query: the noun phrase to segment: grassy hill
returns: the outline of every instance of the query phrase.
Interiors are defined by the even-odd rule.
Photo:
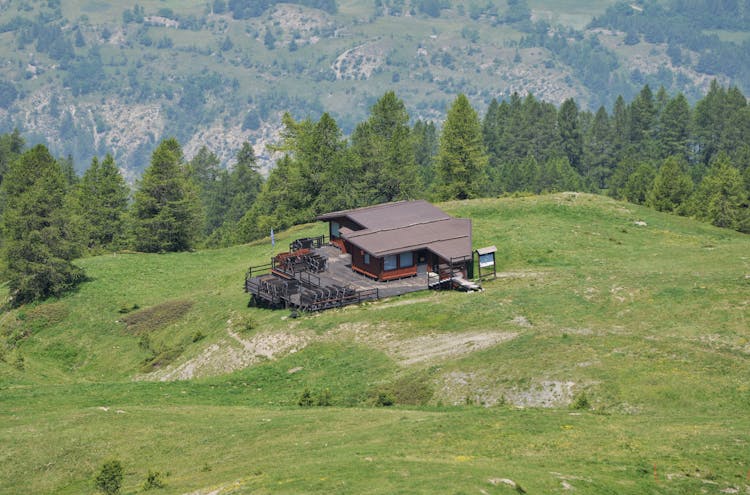
[[[164,255],[120,254],[81,260],[91,278],[74,295],[0,315],[4,338],[18,344],[0,362],[0,482],[1,493],[94,493],[93,478],[104,460],[118,457],[125,467],[124,493],[140,493],[148,470],[162,471],[167,486],[159,493],[516,493],[697,493],[742,493],[749,490],[750,390],[746,380],[750,362],[750,241],[747,236],[598,196],[570,193],[442,204],[449,213],[474,219],[474,246],[497,244],[501,274],[480,293],[427,292],[291,319],[288,312],[248,308],[241,286],[246,267],[264,262],[273,252],[268,241],[228,249]],[[278,248],[297,237],[322,232],[322,225],[308,225],[277,235]],[[297,402],[305,389],[331,403],[330,407],[300,407]]]

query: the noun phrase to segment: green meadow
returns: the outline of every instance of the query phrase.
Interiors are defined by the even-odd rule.
[[[260,242],[226,249],[157,255],[121,253],[80,260],[90,279],[71,295],[0,314],[3,343],[0,370],[0,493],[96,494],[93,479],[105,461],[119,458],[125,470],[122,494],[141,494],[148,470],[161,472],[166,486],[153,493],[206,495],[284,493],[530,493],[637,494],[744,493],[750,490],[750,239],[745,235],[599,196],[568,193],[442,203],[447,213],[473,219],[474,247],[498,246],[498,279],[485,281],[483,293],[426,292],[291,319],[289,311],[249,308],[242,287],[247,266],[263,264],[295,238],[324,233],[324,224],[300,226]],[[307,390],[313,406],[298,405]]]

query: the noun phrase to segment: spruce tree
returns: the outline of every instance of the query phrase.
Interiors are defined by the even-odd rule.
[[[24,140],[21,136],[19,131],[17,129],[9,134],[0,135],[0,183],[2,183],[4,176],[12,162],[14,162],[23,151],[24,145]]]
[[[238,223],[234,240],[244,242],[267,235],[272,227],[277,230],[296,224],[313,220],[316,214],[334,209],[338,205],[356,201],[358,197],[354,182],[359,176],[348,167],[354,162],[344,158],[347,152],[346,143],[342,138],[340,129],[333,118],[325,112],[317,123],[308,119],[297,123],[287,113],[283,118],[284,127],[282,143],[273,149],[285,153],[273,169],[251,208]]]
[[[535,191],[539,182],[540,168],[538,162],[531,153],[522,160],[514,160],[503,164],[501,168],[501,173],[500,182],[505,193],[519,192],[531,192]]]
[[[439,183],[436,191],[439,199],[466,199],[480,196],[486,181],[486,168],[488,160],[484,147],[481,124],[476,112],[471,106],[468,99],[464,94],[460,94],[453,103],[448,111],[440,139],[440,145],[437,165],[437,170]]]
[[[579,120],[579,113],[577,105],[573,99],[569,98],[562,103],[558,115],[558,122],[559,130],[562,141],[562,149],[568,159],[569,164],[582,175],[586,175],[587,170],[584,169],[582,160],[583,152],[583,140]]]
[[[584,164],[583,168],[587,171],[588,178],[592,181],[592,185],[597,188],[602,189],[606,188],[610,177],[615,167],[615,161],[612,155],[612,139],[609,118],[605,108],[601,106],[596,113],[585,138],[584,145],[584,156],[583,160]]]
[[[681,213],[684,210],[681,207],[689,197],[693,188],[693,183],[691,178],[685,171],[684,163],[677,157],[668,157],[663,163],[659,169],[654,179],[653,184],[647,195],[646,200],[647,205],[660,211]]]
[[[413,127],[412,131],[415,159],[419,173],[420,181],[427,192],[431,188],[434,178],[435,161],[438,151],[438,134],[435,124],[431,121],[426,122],[419,119]]]
[[[128,205],[129,189],[116,165],[112,156],[108,154],[101,163],[95,156],[76,188],[72,202],[82,220],[87,246],[94,249],[99,248],[111,249],[120,246],[126,238],[125,217]]]
[[[257,197],[261,189],[263,182],[263,178],[258,169],[259,169],[252,145],[248,142],[243,142],[241,147],[236,156],[236,162],[229,175],[229,193],[231,198],[228,209],[225,216],[225,222],[236,223],[251,208]]]
[[[630,141],[639,146],[645,146],[652,137],[655,125],[656,109],[653,94],[648,85],[645,85],[637,97],[631,102],[629,115],[630,119]]]
[[[180,145],[173,137],[161,142],[153,152],[150,166],[145,170],[135,195],[132,210],[133,240],[136,249],[145,252],[178,251],[187,250],[193,247],[199,234],[201,222],[201,207],[196,187],[189,178],[184,166]]]
[[[72,288],[84,279],[84,272],[70,261],[80,253],[80,247],[76,244],[65,203],[67,184],[60,165],[43,145],[38,145],[21,155],[19,159],[11,164],[4,178],[1,190],[5,206],[2,217],[2,230],[4,238],[3,255],[6,267],[5,274],[8,283],[11,305],[15,306],[52,296],[57,296]]]
[[[488,155],[488,170],[489,186],[487,192],[493,195],[502,193],[505,189],[505,184],[503,178],[503,171],[514,158],[509,152],[508,140],[511,133],[509,128],[513,126],[511,107],[506,101],[499,103],[493,99],[486,113],[482,123],[482,130],[485,147]]]
[[[689,159],[689,150],[690,128],[691,117],[689,104],[684,95],[681,93],[669,101],[660,116],[659,131],[659,136],[660,157],[665,158],[669,156],[678,156],[684,159]]]
[[[622,189],[622,197],[627,201],[638,204],[645,204],[647,195],[652,186],[656,172],[654,168],[649,162],[642,163],[627,177],[627,181]]]
[[[553,158],[544,163],[540,169],[537,181],[536,188],[536,192],[549,192],[572,191],[580,190],[581,186],[581,179],[576,170],[572,167],[567,158],[563,157],[561,158]]]
[[[362,168],[365,203],[375,203],[414,198],[419,190],[419,177],[409,123],[409,117],[404,104],[392,90],[383,95],[373,106],[368,120],[358,125],[352,135],[352,146]]]
[[[630,132],[630,114],[629,109],[621,95],[619,95],[615,102],[612,113],[610,129],[611,131],[612,152],[615,163],[621,162],[626,156],[630,142],[629,138]]]
[[[208,235],[221,225],[226,208],[224,204],[228,198],[222,194],[220,181],[222,177],[219,158],[205,146],[202,146],[188,164],[187,169],[190,178],[198,189],[201,202],[205,209],[205,215],[203,229],[203,234]]]
[[[748,219],[748,193],[744,186],[743,179],[738,169],[733,166],[725,153],[720,152],[713,160],[709,169],[696,191],[693,200],[694,213],[700,219],[708,221],[717,226],[738,230],[747,225]]]

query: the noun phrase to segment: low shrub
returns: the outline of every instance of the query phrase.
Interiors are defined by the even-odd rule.
[[[165,484],[163,480],[161,472],[157,471],[153,471],[149,469],[146,479],[143,485],[143,490],[146,491],[153,489],[164,488]]]
[[[118,460],[110,460],[104,464],[95,479],[95,485],[98,490],[106,495],[116,495],[120,490],[123,478],[123,468],[121,462]]]
[[[574,398],[571,405],[573,409],[579,410],[590,409],[590,402],[585,391],[580,391]]]

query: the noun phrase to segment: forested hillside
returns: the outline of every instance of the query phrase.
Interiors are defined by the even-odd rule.
[[[170,252],[243,243],[265,237],[271,232],[306,223],[325,212],[406,199],[457,200],[513,194],[576,191],[603,193],[666,212],[693,217],[723,227],[750,233],[750,106],[739,88],[723,88],[714,81],[708,94],[692,107],[681,93],[671,98],[662,87],[655,95],[647,84],[629,104],[619,97],[611,115],[601,106],[595,114],[581,110],[572,98],[559,107],[514,93],[508,101],[493,100],[482,119],[464,94],[459,94],[449,108],[440,132],[433,123],[419,120],[412,126],[404,102],[390,90],[371,107],[368,118],[358,124],[348,140],[328,112],[317,119],[297,120],[285,113],[281,138],[272,148],[281,156],[266,180],[262,176],[251,144],[244,142],[229,171],[220,167],[220,159],[204,145],[191,160],[185,157],[180,143],[172,137],[159,143],[129,202],[129,190],[111,155],[94,160],[80,179],[69,160],[54,158],[42,144],[26,150],[19,132],[0,136],[0,196],[4,259],[12,306],[63,293],[82,280],[82,274],[70,261],[78,255],[129,248],[144,252]]]
[[[30,144],[45,143],[56,156],[70,157],[80,175],[94,157],[111,153],[131,182],[144,170],[159,141],[174,136],[192,158],[204,144],[226,165],[246,140],[254,146],[260,167],[267,170],[277,158],[265,146],[277,141],[285,111],[296,120],[317,120],[327,111],[346,136],[352,133],[376,101],[391,88],[402,98],[412,121],[433,121],[439,128],[454,97],[461,92],[483,114],[493,99],[509,101],[514,92],[557,105],[573,97],[581,110],[596,111],[602,104],[611,114],[618,95],[630,102],[646,83],[655,91],[663,85],[671,96],[681,91],[692,104],[708,91],[711,79],[748,91],[748,9],[746,1],[599,2],[538,0],[300,0],[291,2],[226,0],[112,2],[41,0],[11,0],[0,3],[0,133],[18,128]]]

